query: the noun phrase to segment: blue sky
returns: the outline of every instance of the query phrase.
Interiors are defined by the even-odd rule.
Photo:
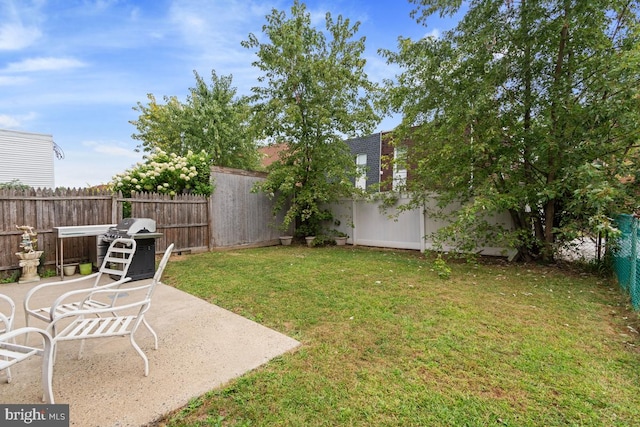
[[[219,75],[231,75],[239,94],[250,94],[251,87],[255,85],[258,72],[251,64],[255,59],[255,53],[239,45],[252,32],[264,41],[261,31],[265,18],[273,8],[288,11],[293,1],[227,0],[0,0],[0,128],[50,134],[65,153],[65,159],[55,161],[55,186],[78,187],[107,183],[112,177],[142,160],[142,154],[134,152],[137,142],[130,137],[136,130],[128,121],[138,118],[133,108],[139,101],[146,105],[148,92],[159,100],[166,95],[185,99],[189,87],[194,85],[193,69],[209,82],[212,68]],[[453,21],[434,17],[426,27],[417,24],[408,16],[413,6],[406,0],[314,0],[305,2],[313,20],[322,27],[326,11],[362,22],[358,36],[366,36],[367,73],[374,82],[393,77],[397,69],[387,66],[377,52],[380,47],[395,50],[398,36],[416,38],[438,34],[454,25]],[[389,117],[376,130],[389,130],[399,122]]]

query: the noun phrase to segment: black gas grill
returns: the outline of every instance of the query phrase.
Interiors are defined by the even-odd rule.
[[[103,259],[111,242],[117,238],[132,238],[136,240],[136,249],[127,275],[133,281],[153,277],[155,270],[155,239],[163,236],[162,233],[157,233],[155,220],[148,218],[124,218],[114,227],[110,227],[105,234],[100,237],[104,247],[99,249]]]

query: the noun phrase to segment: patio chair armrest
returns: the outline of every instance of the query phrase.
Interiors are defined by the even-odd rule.
[[[39,334],[42,338],[43,346],[45,350],[52,345],[52,337],[48,331],[39,328],[33,327],[22,327],[11,331],[0,334],[0,342],[4,348],[8,348],[19,345],[14,343],[14,338],[19,336],[28,334],[35,333]],[[30,345],[28,346],[22,346],[25,347],[36,348]]]
[[[93,294],[98,295],[103,295],[123,293],[132,293],[134,292],[148,289],[151,285],[150,283],[146,283],[141,285],[124,287],[119,287],[113,290],[113,287],[96,289],[94,290]],[[121,281],[125,282],[131,279],[127,278]]]
[[[0,300],[4,300],[6,304],[8,304],[10,309],[8,314],[0,312],[0,330],[5,332],[10,331],[13,327],[13,320],[15,317],[15,304],[11,298],[3,294],[0,294]]]
[[[66,284],[71,284],[84,281],[95,278],[101,273],[99,272],[95,272],[87,275],[82,275],[78,277],[71,279],[62,280],[58,282],[52,282],[44,284],[44,285],[48,285],[53,284],[53,285]]]
[[[83,277],[62,281],[56,282],[50,282],[38,285],[29,290],[26,294],[24,298],[23,305],[26,312],[30,312],[29,305],[30,300],[33,295],[44,289],[48,288],[55,287],[77,283],[83,281],[88,281],[97,277],[101,273],[97,272]]]
[[[14,319],[8,317],[1,313],[0,314],[0,333],[3,333],[11,330],[12,328],[12,320]]]
[[[14,299],[12,299],[6,295],[2,294],[0,294],[0,299],[5,301],[11,308],[11,312],[14,312],[15,310],[15,304],[13,300]]]
[[[53,322],[55,316],[54,315],[58,307],[64,304],[65,301],[72,297],[84,295],[79,304],[81,308],[86,301],[95,295],[101,293],[100,291],[109,290],[116,287],[115,292],[122,292],[117,289],[123,284],[130,281],[131,277],[126,277],[124,278],[101,286],[69,291],[59,296],[53,303],[49,311],[50,318]]]

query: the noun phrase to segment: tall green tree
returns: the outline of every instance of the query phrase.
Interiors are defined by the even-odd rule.
[[[276,197],[275,209],[279,211],[286,208],[285,227],[294,222],[300,235],[311,235],[317,233],[322,220],[329,216],[321,205],[351,194],[353,190],[352,179],[356,172],[354,160],[347,145],[343,141],[346,136],[369,132],[379,119],[375,113],[372,101],[376,88],[369,80],[364,70],[365,62],[363,57],[365,38],[354,39],[360,23],[352,24],[341,16],[334,20],[329,12],[325,17],[325,31],[313,27],[305,5],[295,0],[288,15],[283,11],[273,10],[262,29],[266,40],[262,41],[252,33],[242,46],[255,50],[258,58],[253,64],[263,73],[259,78],[259,85],[252,89],[256,118],[265,140],[285,145],[279,160],[272,164],[268,177],[259,189]]]
[[[415,40],[400,38],[398,51],[382,51],[388,62],[399,65],[402,71],[393,82],[389,81],[386,102],[391,111],[403,113],[403,121],[396,134],[397,142],[409,137],[413,141],[408,157],[414,161],[413,179],[406,183],[416,205],[421,205],[428,191],[438,191],[442,206],[457,199],[463,204],[451,226],[441,235],[460,243],[474,243],[480,230],[488,231],[485,213],[508,210],[516,228],[514,233],[504,234],[525,258],[553,259],[557,247],[584,232],[612,232],[611,215],[637,206],[638,150],[640,130],[640,35],[638,23],[638,3],[630,0],[548,0],[476,0],[464,3],[468,9],[456,28],[440,37]],[[451,15],[459,11],[463,2],[455,0],[411,0],[416,6],[413,15],[422,25],[431,14]]]
[[[236,97],[237,89],[232,86],[232,76],[219,76],[212,70],[210,87],[198,73],[194,71],[196,86],[189,89],[189,95],[184,103],[174,96],[163,98],[164,104],[158,103],[154,95],[148,94],[148,105],[143,105],[140,101],[134,109],[140,113],[139,119],[131,122],[139,132],[131,136],[141,142],[141,148],[145,151],[161,150],[183,156],[189,151],[197,152],[206,151],[215,165],[244,169],[255,169],[260,165],[255,136],[250,124],[251,112],[247,97]]]

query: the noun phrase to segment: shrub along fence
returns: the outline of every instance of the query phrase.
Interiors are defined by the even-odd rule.
[[[640,235],[639,222],[638,218],[632,215],[622,214],[617,217],[616,221],[618,228],[621,232],[621,236],[617,239],[617,244],[613,252],[614,268],[620,287],[630,295],[632,304],[635,310],[640,309],[640,272],[638,268],[638,262],[640,255],[638,245]]]

